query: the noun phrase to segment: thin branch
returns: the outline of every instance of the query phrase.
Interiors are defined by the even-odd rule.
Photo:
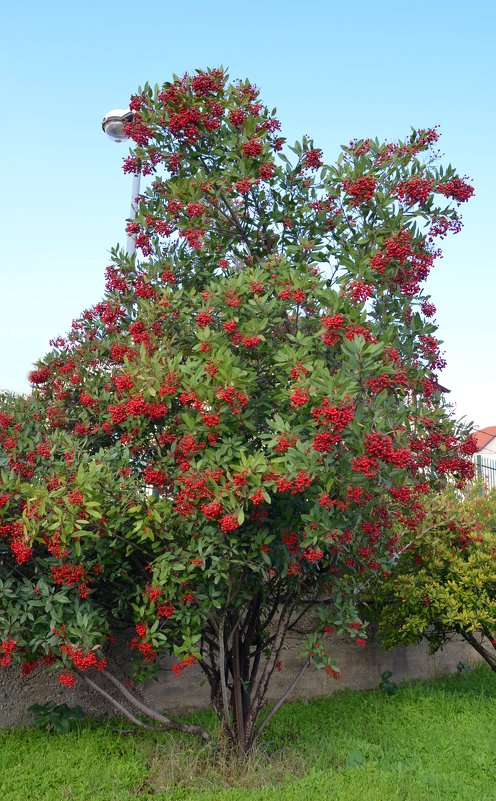
[[[308,657],[284,693],[258,726],[255,732],[254,738],[255,740],[285,702],[290,694],[293,690],[310,663],[310,657]]]
[[[236,212],[236,211],[224,193],[225,192],[219,192],[220,196],[227,207],[230,213],[230,217],[232,222],[235,226],[241,238],[245,244],[251,256],[255,258],[255,254],[252,249],[250,240],[246,233]]]
[[[259,645],[257,647],[250,651],[249,655],[250,659],[251,659],[258,654],[261,654],[270,647],[276,638],[277,634],[276,633],[266,639]]]
[[[211,741],[211,736],[203,727],[193,724],[188,724],[173,720],[161,714],[150,708],[141,702],[134,696],[127,689],[119,680],[106,670],[101,672],[121,693],[132,705],[148,717],[160,723],[166,728],[180,731],[199,736],[207,742]]]
[[[215,680],[215,675],[214,671],[211,666],[207,663],[205,659],[199,659],[198,663],[200,667],[206,675],[209,682],[210,683]]]
[[[219,656],[219,669],[221,689],[225,725],[230,734],[233,739],[233,731],[229,719],[229,713],[228,694],[226,682],[225,663],[224,623],[225,625],[226,612],[224,611],[221,616],[218,628]]]
[[[122,714],[126,717],[135,725],[146,730],[157,731],[162,730],[158,727],[147,725],[137,718],[115,699],[108,693],[91,680],[88,676],[76,669],[75,671],[89,686],[100,694]]]
[[[240,646],[239,627],[237,627],[233,635],[232,662],[233,691],[235,712],[235,718],[239,749],[244,753],[245,745],[245,738],[244,717],[240,665]]]
[[[302,618],[307,614],[308,614],[308,608],[304,608],[302,612],[290,623],[288,627],[288,631],[291,631],[295,630],[295,627]],[[314,604],[317,602],[315,601],[310,601],[310,604]]]
[[[272,620],[280,605],[281,601],[278,595],[273,603],[271,608],[269,612],[265,618],[261,626],[260,625],[261,630],[265,630]]]
[[[260,595],[258,595],[248,603],[248,610],[243,622],[242,635],[244,640],[250,643],[252,640],[254,629],[259,618],[259,614],[261,603]]]
[[[261,657],[261,652],[259,651],[254,654],[254,658],[249,681],[247,692],[248,697],[251,697],[251,695],[255,681],[257,675]],[[249,658],[253,657],[250,653]]]

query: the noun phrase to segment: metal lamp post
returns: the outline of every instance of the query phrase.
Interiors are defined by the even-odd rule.
[[[125,141],[128,137],[125,132],[124,125],[132,120],[134,114],[128,109],[114,109],[105,115],[102,122],[102,128],[112,141],[118,143]],[[136,197],[138,196],[140,188],[140,174],[134,174],[133,178],[131,199],[130,218],[131,220],[135,218],[137,210]],[[135,242],[133,236],[127,236],[126,252],[129,257],[135,252]],[[152,487],[151,494],[156,498],[160,497],[158,487]]]
[[[132,120],[134,114],[128,109],[114,109],[106,114],[102,121],[102,128],[112,141],[118,143],[125,141],[128,137],[125,132],[124,125]],[[134,219],[137,211],[136,197],[138,196],[140,188],[140,174],[134,174],[133,178],[131,198],[130,219]],[[126,244],[126,252],[130,257],[135,251],[135,242],[133,236],[128,236]]]

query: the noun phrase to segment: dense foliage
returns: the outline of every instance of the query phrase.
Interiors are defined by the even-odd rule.
[[[167,651],[176,655],[175,676],[197,661],[210,683],[213,705],[222,720],[226,737],[245,750],[253,743],[270,676],[279,667],[285,634],[307,610],[315,610],[315,632],[305,645],[306,660],[336,675],[328,638],[333,630],[365,646],[365,626],[357,610],[362,591],[376,575],[387,575],[403,544],[396,528],[415,527],[424,514],[423,496],[430,488],[471,477],[473,441],[446,413],[437,376],[444,363],[435,337],[434,308],[421,288],[439,252],[436,241],[461,227],[456,207],[474,192],[454,171],[436,165],[437,130],[414,130],[407,141],[384,144],[368,138],[344,146],[335,166],[324,164],[322,152],[307,138],[287,149],[277,119],[248,82],[229,84],[223,70],[210,70],[140,91],[132,100],[128,132],[135,145],[123,168],[151,176],[129,228],[140,256],[114,250],[103,300],[82,314],[31,374],[33,393],[28,399],[7,399],[0,420],[0,443],[3,450],[0,545],[2,662],[20,661],[25,672],[46,662],[62,670],[59,680],[70,685],[78,674],[98,689],[103,676],[120,693],[130,695],[107,668],[116,630],[135,627],[131,648],[150,671]]]
[[[379,622],[379,631],[386,646],[415,643],[426,637],[433,652],[457,636],[463,637],[492,668],[496,671],[496,492],[485,493],[476,487],[469,492],[465,498],[451,490],[433,497],[427,505],[427,512],[414,534],[410,545],[402,554],[389,577],[378,586],[375,601],[375,609]]]

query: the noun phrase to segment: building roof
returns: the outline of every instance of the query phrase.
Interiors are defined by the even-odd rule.
[[[490,426],[474,432],[475,439],[477,444],[477,448],[480,452],[496,435],[496,426]]]

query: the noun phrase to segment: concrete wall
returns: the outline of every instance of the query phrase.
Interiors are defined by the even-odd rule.
[[[336,640],[330,650],[344,675],[343,679],[338,681],[328,678],[325,672],[309,668],[292,694],[293,698],[308,698],[324,696],[345,687],[361,690],[378,688],[383,671],[391,671],[395,682],[418,678],[433,678],[441,674],[454,673],[458,662],[473,663],[479,659],[475,651],[463,641],[453,643],[434,656],[429,655],[425,644],[413,647],[398,647],[384,652],[377,641],[370,640],[364,650],[347,641]],[[19,666],[0,669],[0,727],[29,724],[31,717],[26,708],[34,703],[42,704],[50,700],[72,706],[80,704],[88,715],[95,716],[114,714],[113,708],[80,681],[76,687],[68,689],[59,684],[56,678],[34,672],[30,677],[19,677]],[[170,672],[171,661],[165,660],[156,681],[148,680],[138,689],[143,699],[160,710],[178,711],[207,706],[209,701],[209,687],[197,666],[186,670],[178,679]],[[288,639],[283,656],[283,670],[275,673],[269,689],[269,699],[277,699],[289,684],[301,664],[299,638]]]
[[[329,650],[343,674],[342,680],[330,679],[324,671],[308,668],[293,692],[291,698],[308,698],[325,696],[346,687],[358,690],[377,689],[384,671],[391,671],[393,675],[391,680],[397,683],[416,678],[433,678],[440,675],[456,672],[456,665],[461,661],[467,664],[480,660],[475,651],[463,641],[451,644],[435,655],[430,655],[425,643],[412,647],[396,647],[388,651],[383,650],[377,641],[368,641],[366,649],[361,649],[349,641],[337,640]],[[195,666],[176,680],[166,663],[157,681],[146,681],[144,687],[144,694],[148,700],[159,708],[172,710],[203,706],[207,706],[209,701],[208,686],[199,669]],[[269,687],[268,699],[275,700],[280,697],[298,671],[303,661],[299,655],[301,641],[296,638],[292,641],[289,637],[282,659],[283,664],[281,672],[275,672]]]

